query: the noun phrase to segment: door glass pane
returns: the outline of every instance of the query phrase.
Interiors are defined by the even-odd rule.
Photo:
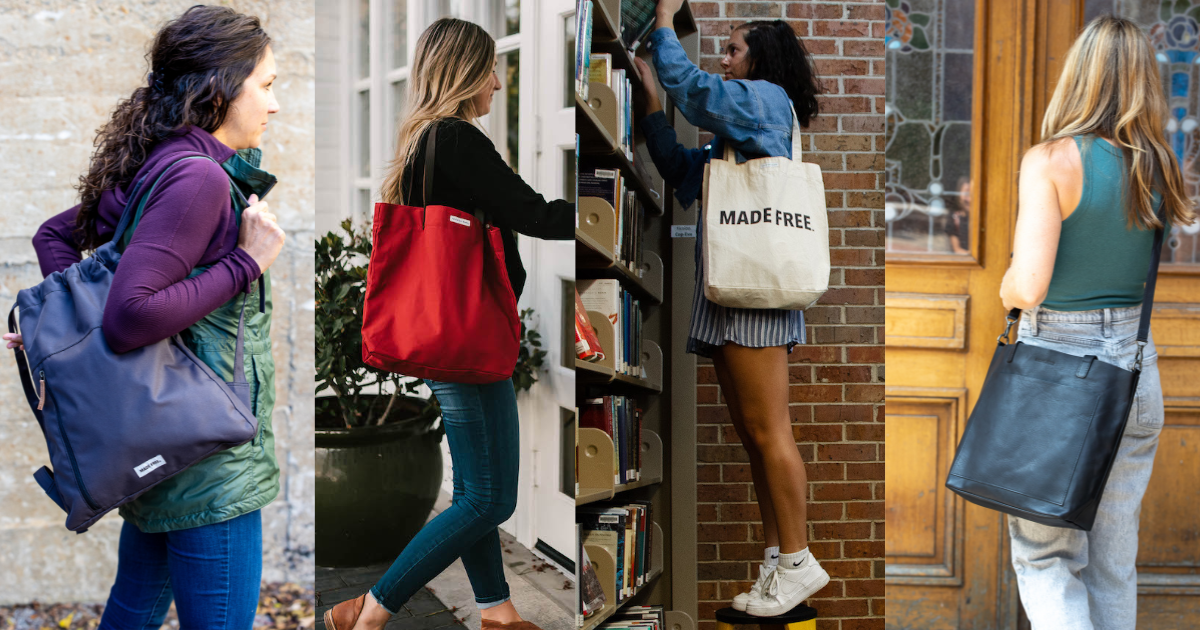
[[[576,420],[574,411],[560,407],[561,442],[560,447],[560,484],[559,491],[568,497],[573,499],[575,495],[575,432]]]
[[[887,97],[885,111],[887,124],[885,214],[887,224],[886,247],[888,252],[948,254],[968,254],[974,229],[971,219],[971,142],[975,0],[885,0],[886,30]]]
[[[392,105],[393,127],[394,131],[398,131],[400,124],[402,114],[406,105],[406,80],[400,80],[392,84]],[[394,150],[395,137],[391,138],[392,146],[392,150]],[[395,132],[391,135],[395,136]]]
[[[563,108],[574,107],[574,91],[576,32],[576,17],[573,13],[564,19],[564,42],[563,69],[562,75],[563,79]]]
[[[408,0],[393,0],[392,27],[392,68],[399,68],[407,65],[407,8]]]
[[[369,55],[369,42],[370,38],[369,23],[369,8],[370,4],[369,0],[359,0],[359,24],[357,40],[358,57],[357,61],[358,77],[363,78],[369,76],[370,72]]]
[[[497,70],[504,85],[502,93],[504,100],[504,120],[503,118],[505,144],[508,163],[514,172],[518,172],[519,148],[519,51],[513,51],[502,56]]]
[[[505,36],[515,34],[520,32],[520,0],[505,0]]]
[[[563,180],[565,191],[564,189],[564,198],[571,203],[576,203],[576,189],[575,185],[576,181],[576,171],[577,163],[575,150],[571,148],[562,151],[562,156],[564,167],[564,176]]]
[[[363,220],[364,224],[370,224],[373,220],[374,215],[371,191],[368,189],[358,189],[357,194],[358,216]]]
[[[369,89],[358,92],[358,106],[357,110],[358,122],[358,177],[370,177],[370,106]]]
[[[1197,35],[1200,31],[1200,0],[1180,0],[1173,2],[1163,2],[1159,0],[1087,0],[1085,7],[1085,20],[1109,13],[1129,19],[1140,25],[1149,36],[1156,52],[1163,89],[1168,98],[1169,116],[1166,125],[1166,135],[1182,168],[1185,190],[1192,201],[1200,201],[1200,55]],[[1200,221],[1185,227],[1173,227],[1163,252],[1162,264],[1200,264]]]

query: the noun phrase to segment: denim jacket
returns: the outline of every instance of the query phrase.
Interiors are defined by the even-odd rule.
[[[717,140],[706,149],[688,149],[679,143],[663,112],[656,112],[645,117],[640,122],[651,158],[666,182],[676,189],[675,197],[686,209],[700,196],[704,167],[708,160],[722,155],[725,140],[732,144],[737,162],[741,163],[750,157],[786,156],[791,159],[792,108],[790,100],[782,87],[764,80],[725,80],[720,76],[702,71],[688,59],[674,31],[661,27],[651,34],[648,44],[660,83],[684,117],[692,124],[715,134]]]

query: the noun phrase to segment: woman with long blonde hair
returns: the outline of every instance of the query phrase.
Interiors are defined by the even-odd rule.
[[[1155,229],[1192,223],[1194,203],[1186,197],[1178,162],[1163,134],[1168,112],[1153,48],[1138,26],[1130,21],[1105,15],[1090,22],[1072,46],[1043,121],[1042,142],[1029,150],[1021,162],[1019,202],[1012,263],[999,290],[1005,309],[1023,309],[1018,335],[1021,342],[1079,356],[1092,355],[1123,368],[1133,364],[1138,352],[1137,333]],[[1134,629],[1136,622],[1137,588],[1135,566],[1140,507],[1149,480],[1165,412],[1153,337],[1144,348],[1136,399],[1091,532],[1051,527],[1009,516],[1012,557],[1023,604],[1034,630]]]
[[[488,222],[502,228],[507,280],[518,299],[526,279],[512,231],[541,239],[573,240],[575,205],[562,200],[547,202],[507,166],[477,121],[490,111],[493,93],[502,88],[495,74],[495,41],[479,25],[446,17],[432,24],[417,41],[405,116],[398,133],[396,155],[380,192],[383,202],[413,206],[443,205],[468,211],[480,211]],[[515,393],[511,379],[483,385],[425,380],[439,401],[453,463],[454,493],[452,505],[424,526],[370,592],[325,612],[325,626],[331,630],[380,629],[416,592],[460,557],[473,587],[484,630],[539,630],[520,617],[509,599],[497,527],[511,517],[516,507],[520,450]],[[436,126],[431,188],[424,189],[426,136]]]

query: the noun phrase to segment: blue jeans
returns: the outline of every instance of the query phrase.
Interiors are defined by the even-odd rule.
[[[262,567],[261,513],[257,510],[227,521],[178,531],[148,534],[127,522],[123,526],[120,537],[117,575],[102,616],[100,630],[159,630],[171,604],[175,600],[181,630],[200,629],[248,630],[252,627],[258,604]]]
[[[1149,481],[1164,419],[1164,404],[1153,336],[1146,347],[1135,400],[1091,531],[1049,527],[1009,515],[1008,519],[1012,559],[1021,598],[1033,630],[1134,630],[1136,622],[1137,598],[1136,560],[1141,502]],[[1034,309],[1022,313],[1018,337],[1023,343],[1052,349],[1076,356],[1095,355],[1101,361],[1131,369],[1136,353],[1136,338],[1141,306],[1073,312]]]
[[[519,459],[519,427],[513,382],[509,379],[495,383],[480,385],[426,381],[439,401],[453,465],[453,504],[429,522],[415,536],[371,591],[376,601],[393,615],[421,588],[461,557],[480,610],[509,600],[509,588],[504,578],[502,555],[497,527],[512,516],[517,503]]]

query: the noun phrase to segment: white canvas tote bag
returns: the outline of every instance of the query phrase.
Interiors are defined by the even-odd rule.
[[[793,107],[792,160],[784,156],[752,159],[737,165],[731,146],[726,142],[723,159],[712,159],[705,167],[703,190],[703,255],[705,296],[714,303],[727,307],[799,310],[813,305],[828,288],[830,269],[828,222],[821,171],[819,165],[803,162],[798,121]]]

